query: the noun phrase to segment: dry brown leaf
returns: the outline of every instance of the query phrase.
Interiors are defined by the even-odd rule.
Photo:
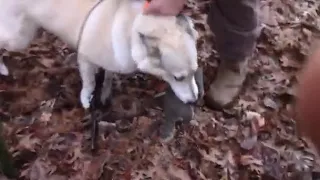
[[[31,180],[47,180],[50,175],[51,174],[55,172],[56,168],[56,167],[48,163],[43,161],[44,160],[36,159],[31,165],[28,169],[24,170],[21,174],[21,177],[25,177]]]
[[[251,170],[256,172],[260,174],[263,174],[264,173],[263,164],[262,160],[257,159],[250,155],[242,155],[240,159],[240,163],[245,166],[248,166]]]
[[[289,68],[297,68],[297,69],[301,68],[301,64],[299,62],[298,63],[296,59],[291,59],[293,58],[289,56],[288,58],[288,55],[282,55],[280,58],[280,60],[282,67]]]
[[[170,179],[188,180],[192,180],[192,179],[189,175],[187,171],[176,167],[172,165],[168,168],[168,172],[167,172],[169,175]]]
[[[110,157],[109,156],[111,155],[107,154],[103,154],[97,157],[94,157],[91,161],[88,167],[88,169],[86,169],[86,178],[91,179],[97,179],[101,178],[104,168],[105,165],[108,161]]]
[[[29,135],[26,135],[19,140],[19,145],[18,143],[17,148],[23,150],[21,149],[26,149],[34,152],[36,147],[36,146],[40,145],[41,141],[40,139],[36,137],[32,134],[27,134]]]
[[[40,60],[37,61],[42,64],[45,68],[49,68],[53,67],[53,65],[57,62],[53,59],[45,58],[43,58]]]

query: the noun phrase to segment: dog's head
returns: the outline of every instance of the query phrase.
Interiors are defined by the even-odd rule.
[[[157,76],[168,82],[174,92],[179,98],[181,100],[186,103],[194,102],[198,99],[199,91],[195,79],[195,73],[198,67],[197,58],[196,40],[198,35],[190,18],[184,15],[172,16],[164,16],[138,15],[134,22],[132,36],[132,56],[137,64],[139,70],[145,73]]]

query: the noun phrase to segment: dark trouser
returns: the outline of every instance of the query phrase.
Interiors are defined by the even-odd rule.
[[[216,36],[217,48],[218,51],[222,60],[227,61],[240,61],[245,59],[246,57],[251,56],[255,48],[256,40],[260,34],[260,23],[258,19],[258,15],[260,0],[212,0],[211,9],[208,15],[208,23],[211,29]]]

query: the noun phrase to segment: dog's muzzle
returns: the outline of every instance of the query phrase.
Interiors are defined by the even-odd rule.
[[[187,104],[195,104],[199,98],[202,98],[204,94],[203,73],[202,69],[200,68],[198,68],[194,76],[190,79],[186,81],[178,82],[180,81],[175,81],[169,82],[171,88],[177,97],[183,102]]]
[[[189,82],[188,84],[176,83],[174,83],[170,85],[173,91],[178,98],[183,102],[187,104],[192,104],[196,102],[197,101],[199,92],[198,89],[197,85],[194,83],[193,82],[190,86]],[[196,85],[193,85],[194,84]]]

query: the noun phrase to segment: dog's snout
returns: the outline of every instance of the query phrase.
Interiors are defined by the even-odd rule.
[[[187,102],[187,104],[191,105],[195,105],[197,101],[191,101]]]
[[[197,103],[198,99],[199,99],[198,96],[193,96],[192,98],[187,100],[188,101],[184,103],[188,104],[193,105]]]
[[[191,95],[190,97],[190,94],[176,94],[176,95],[180,100],[181,101],[185,104],[196,104],[198,99],[198,98],[195,97],[197,96],[193,96]]]
[[[169,81],[170,85],[171,88],[177,97],[185,104],[196,104],[198,99],[199,99],[199,91],[196,83],[194,78],[190,80],[192,81],[184,81],[180,82],[174,81]]]

